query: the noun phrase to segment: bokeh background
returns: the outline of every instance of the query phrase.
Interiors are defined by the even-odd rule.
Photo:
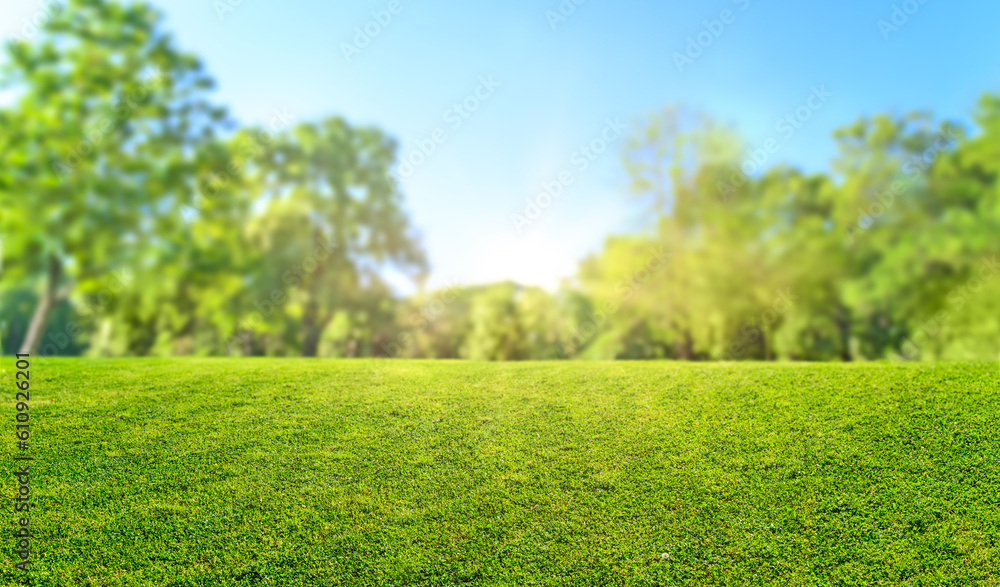
[[[0,341],[4,352],[101,356],[232,355],[370,356],[486,359],[879,360],[994,359],[1000,351],[1000,122],[998,5],[982,1],[828,2],[725,0],[713,3],[563,0],[468,4],[401,0],[283,4],[273,0],[165,0],[148,4],[102,0],[13,1],[0,6],[0,247]]]

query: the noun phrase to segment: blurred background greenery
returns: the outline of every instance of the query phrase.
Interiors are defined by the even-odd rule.
[[[602,251],[581,261],[577,276],[555,291],[508,282],[427,290],[428,261],[391,171],[398,149],[388,130],[356,126],[338,117],[305,122],[276,120],[269,128],[241,128],[211,96],[213,81],[198,58],[176,48],[157,11],[143,4],[76,0],[47,20],[37,37],[9,42],[0,84],[18,90],[16,101],[0,108],[0,199],[2,351],[101,356],[192,355],[368,356],[528,360],[536,359],[833,360],[995,358],[1000,350],[1000,95],[984,94],[971,127],[921,112],[866,117],[846,124],[834,136],[839,152],[828,173],[807,173],[785,165],[769,164],[768,144],[750,149],[735,131],[699,111],[676,105],[635,119],[622,142],[621,161],[632,185],[621,197],[638,199],[648,210],[648,229],[608,237]],[[419,293],[401,297],[383,277],[389,266],[411,277]]]

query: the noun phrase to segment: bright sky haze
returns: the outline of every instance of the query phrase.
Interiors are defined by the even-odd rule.
[[[712,2],[569,0],[460,3],[428,0],[372,0],[348,2],[253,0],[156,0],[181,48],[201,55],[218,83],[217,97],[241,123],[265,124],[281,110],[302,121],[337,114],[357,125],[376,125],[398,140],[405,165],[398,170],[409,213],[422,235],[432,266],[431,286],[510,280],[552,288],[574,273],[580,258],[599,249],[606,236],[641,225],[644,211],[630,200],[619,149],[624,138],[620,129],[645,113],[681,102],[738,128],[751,148],[777,136],[779,149],[771,162],[787,162],[811,170],[825,169],[834,151],[831,131],[864,115],[929,108],[939,117],[967,120],[981,92],[998,89],[1000,36],[995,33],[1000,4],[969,0],[846,1],[814,3],[789,0],[717,0]],[[22,35],[25,21],[40,14],[42,2],[6,0],[0,6],[0,35]],[[526,214],[526,200],[567,179],[559,196],[527,226],[516,226],[512,216]],[[775,130],[777,122],[798,110],[809,115],[789,137]]]

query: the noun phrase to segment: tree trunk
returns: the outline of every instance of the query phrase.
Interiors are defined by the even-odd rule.
[[[33,353],[37,350],[53,307],[58,300],[58,295],[56,291],[62,270],[61,263],[55,255],[49,254],[48,271],[44,290],[35,310],[19,352],[23,354]]]
[[[319,328],[315,325],[308,325],[306,331],[302,352],[302,357],[317,357],[318,345],[320,335]]]
[[[302,349],[302,357],[315,357],[317,354],[320,335],[319,320],[319,310],[315,291],[310,291],[309,299],[306,302],[303,314],[303,325],[304,337]]]
[[[837,313],[836,322],[839,334],[841,346],[841,359],[846,362],[851,362],[852,358],[850,346],[850,312],[848,308],[840,306]]]
[[[692,361],[694,358],[694,343],[690,331],[687,329],[683,329],[681,335],[681,340],[678,340],[675,346],[675,352],[680,360],[687,361]]]
[[[330,311],[320,319],[318,305],[312,302],[306,304],[303,322],[305,337],[303,342],[302,353],[302,357],[316,357],[318,353],[318,346],[323,332],[331,320],[334,312]]]
[[[320,320],[319,290],[322,284],[325,267],[323,263],[319,263],[311,282],[308,286],[308,295],[303,314],[303,325],[304,337],[302,351],[302,357],[316,357],[318,353],[318,346],[322,332],[326,325],[325,321]],[[314,236],[319,233],[314,231]]]

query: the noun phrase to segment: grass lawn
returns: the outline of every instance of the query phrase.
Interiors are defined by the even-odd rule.
[[[35,358],[32,363],[34,583],[41,586],[416,585],[436,586],[897,585],[1000,585],[1000,372],[996,364],[918,364],[812,365],[553,362],[507,363],[234,359],[82,360]],[[16,585],[13,506],[6,506],[1,584]],[[13,359],[6,357],[2,374],[10,395],[4,418],[13,421]],[[12,422],[0,450],[12,471],[15,440]],[[4,492],[13,496],[16,480],[8,472]]]

